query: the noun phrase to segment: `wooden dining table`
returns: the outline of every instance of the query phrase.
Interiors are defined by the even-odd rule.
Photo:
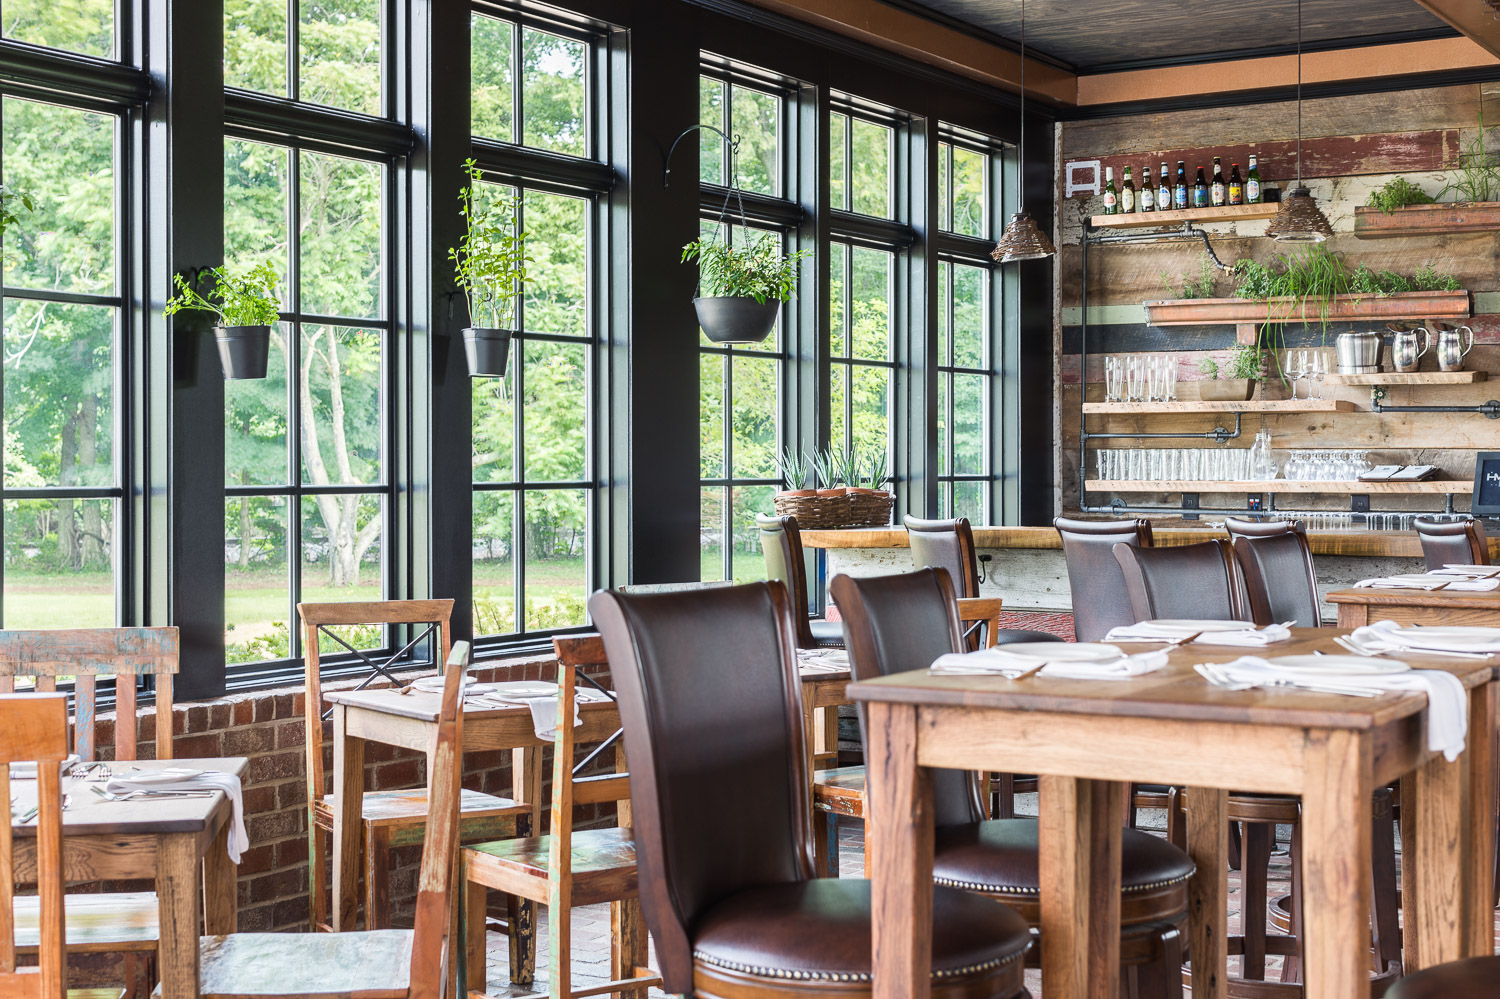
[[[1227,790],[1301,795],[1304,977],[1306,999],[1343,999],[1368,994],[1372,792],[1400,779],[1405,963],[1409,970],[1492,950],[1496,658],[1473,660],[1402,655],[1417,668],[1446,670],[1461,679],[1468,693],[1468,744],[1454,763],[1427,750],[1425,694],[1390,692],[1372,699],[1283,688],[1234,691],[1212,686],[1192,669],[1194,663],[1228,661],[1248,652],[1267,656],[1344,651],[1331,641],[1341,630],[1296,628],[1290,641],[1254,650],[1195,644],[1171,649],[1165,668],[1124,681],[930,674],[925,668],[852,684],[848,693],[868,710],[867,766],[873,858],[874,994],[879,999],[923,999],[929,995],[933,833],[931,767],[1039,773],[1042,980],[1048,999],[1114,999],[1118,986],[1121,825],[1127,781],[1184,785],[1195,874],[1190,885],[1190,948],[1194,999],[1227,995]],[[1130,651],[1147,651],[1152,645],[1118,643]]]
[[[87,790],[87,782],[63,780],[70,799],[62,814],[64,878],[69,882],[148,879],[154,881],[158,902],[159,936],[157,955],[163,999],[196,999],[199,993],[200,932],[216,935],[236,932],[236,864],[228,858],[227,843],[232,814],[229,798],[221,792],[205,797],[109,801]],[[143,771],[172,767],[219,771],[243,778],[249,762],[242,757],[114,763],[117,770],[128,765]],[[19,882],[36,880],[35,822],[13,822],[15,876]],[[15,802],[12,814],[23,814],[36,801],[36,781],[13,779],[10,785]]]
[[[1338,627],[1351,629],[1387,619],[1403,624],[1500,627],[1500,589],[1488,591],[1426,590],[1407,588],[1359,587],[1329,592],[1326,599],[1337,606]]]

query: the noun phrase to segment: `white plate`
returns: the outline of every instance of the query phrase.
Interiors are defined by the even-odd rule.
[[[445,685],[445,678],[440,676],[418,678],[412,685],[415,691],[430,693],[442,693]],[[465,676],[462,691],[467,695],[483,693],[493,690],[493,684],[477,683],[473,676]]]
[[[1449,564],[1445,564],[1443,569],[1453,570],[1456,572],[1466,572],[1478,576],[1489,576],[1500,572],[1500,567],[1491,565]]]
[[[497,683],[489,685],[492,696],[517,701],[521,701],[556,696],[558,692],[557,685],[534,682],[511,681]]]
[[[1184,635],[1198,633],[1244,631],[1255,630],[1256,626],[1252,622],[1227,620],[1156,619],[1140,623],[1162,631],[1179,631]]]
[[[1432,643],[1441,643],[1441,647],[1470,645],[1485,646],[1500,642],[1500,628],[1473,626],[1409,627],[1396,629],[1389,634],[1412,646],[1438,647]]]
[[[1290,655],[1266,659],[1269,664],[1278,669],[1299,674],[1317,674],[1332,676],[1382,675],[1408,672],[1411,667],[1404,662],[1351,655]]]
[[[154,785],[174,783],[190,780],[203,775],[205,771],[183,768],[168,768],[161,770],[144,771],[132,772],[116,776],[114,780],[119,782],[143,785]]]
[[[1026,642],[999,645],[994,651],[1009,656],[1031,659],[1041,662],[1070,662],[1087,663],[1112,662],[1123,658],[1125,654],[1117,645],[1101,643]]]

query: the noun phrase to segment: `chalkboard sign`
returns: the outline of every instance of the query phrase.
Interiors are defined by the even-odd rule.
[[[1500,450],[1477,453],[1471,510],[1472,515],[1482,517],[1493,517],[1500,516]]]

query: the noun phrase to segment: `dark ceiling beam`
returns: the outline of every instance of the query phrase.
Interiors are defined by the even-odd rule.
[[[754,5],[819,26],[825,29],[1010,92],[1019,91],[1021,59],[1016,51],[876,0],[748,0]],[[1028,58],[1026,62],[1026,83],[1028,95],[1065,109],[1076,102],[1078,78],[1070,72],[1052,64]]]
[[[1419,4],[1493,55],[1500,56],[1500,5],[1481,0],[1417,0]]]
[[[1296,84],[1297,62],[1295,54],[1085,75],[1077,79],[1077,106],[1080,110],[1116,104],[1139,104],[1206,97],[1216,94],[1280,90]],[[1437,71],[1494,70],[1500,67],[1500,57],[1465,36],[1304,53],[1302,57],[1302,79],[1305,88],[1393,77],[1417,77]]]

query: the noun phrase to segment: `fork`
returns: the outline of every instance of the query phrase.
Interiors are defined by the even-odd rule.
[[[1408,655],[1442,657],[1465,659],[1489,659],[1492,653],[1415,649],[1380,651],[1372,650],[1356,643],[1346,636],[1334,637],[1335,642],[1347,650],[1357,655],[1369,657],[1391,657],[1399,655]]]
[[[1299,681],[1288,678],[1269,678],[1253,682],[1238,681],[1229,676],[1218,664],[1204,663],[1195,665],[1194,669],[1213,685],[1227,690],[1240,691],[1256,688],[1289,688],[1313,692],[1377,698],[1385,692],[1369,688]]]

